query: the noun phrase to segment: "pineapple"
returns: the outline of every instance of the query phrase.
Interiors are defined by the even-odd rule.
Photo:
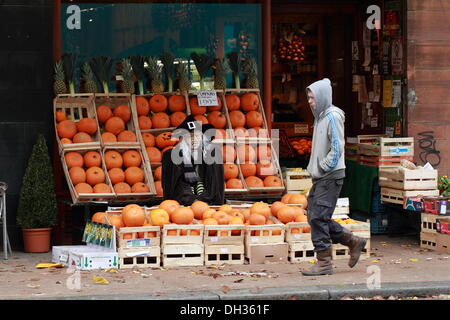
[[[160,57],[161,61],[163,64],[163,68],[167,82],[168,93],[173,91],[173,83],[174,63],[174,55],[169,52],[164,52]]]
[[[188,64],[179,60],[178,61],[177,69],[178,79],[178,85],[181,92],[189,92],[189,91],[191,87],[191,82],[189,78],[189,71]]]
[[[215,63],[214,84],[214,89],[219,90],[225,90],[226,88],[226,76],[229,71],[229,67],[228,63],[226,59],[217,59]]]
[[[256,61],[254,57],[250,57],[245,61],[244,66],[244,72],[246,75],[246,88],[252,89],[256,89],[259,88],[258,73],[257,65]]]
[[[53,89],[54,87],[54,92],[57,96],[59,94],[63,94],[67,93],[67,87],[66,87],[64,71],[62,62],[60,60],[55,63],[54,70],[55,71]]]
[[[123,78],[122,87],[122,92],[127,93],[134,94],[135,92],[132,67],[130,61],[130,59],[123,59],[121,60],[122,64],[122,74]]]
[[[164,92],[164,87],[162,79],[162,68],[158,63],[158,59],[155,57],[148,57],[147,61],[148,65],[147,69],[151,82],[150,84],[151,88],[151,92],[158,93]]]
[[[204,84],[204,80],[209,70],[212,66],[214,62],[214,58],[205,54],[198,54],[194,51],[191,55],[192,60],[193,60],[200,77],[200,90],[204,90],[205,89]]]
[[[98,92],[97,85],[94,78],[94,75],[90,66],[88,62],[85,62],[82,66],[81,75],[84,85],[85,92],[90,93],[96,93]]]

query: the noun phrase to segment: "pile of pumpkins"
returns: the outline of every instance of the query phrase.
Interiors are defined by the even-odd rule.
[[[306,216],[303,208],[307,208],[307,200],[304,195],[290,194],[285,194],[281,200],[270,205],[264,202],[255,202],[250,207],[243,209],[235,209],[231,205],[225,204],[215,208],[210,207],[206,202],[200,201],[196,201],[190,206],[182,206],[175,200],[165,200],[160,203],[158,207],[147,211],[135,204],[130,204],[124,207],[121,212],[115,213],[98,212],[93,215],[92,221],[114,225],[118,231],[123,227],[162,226],[174,224],[179,225],[201,224],[206,225],[268,225],[276,223],[270,218],[273,216],[283,223],[294,222],[306,222]],[[273,230],[272,235],[281,234],[281,230]],[[199,230],[191,230],[190,235],[194,235]],[[186,235],[188,230],[182,230],[181,235]],[[131,238],[131,234],[125,234],[125,239]],[[297,204],[293,206],[289,206],[286,204]]]

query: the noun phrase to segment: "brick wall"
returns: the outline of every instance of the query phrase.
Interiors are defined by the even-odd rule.
[[[431,131],[436,143],[434,148],[440,152],[440,163],[438,167],[440,175],[450,175],[450,169],[450,48],[450,0],[407,0],[407,23],[408,89],[408,136],[415,136],[415,160],[421,165],[420,153],[425,151],[419,146],[420,132]],[[428,160],[436,161],[437,157],[430,154]]]

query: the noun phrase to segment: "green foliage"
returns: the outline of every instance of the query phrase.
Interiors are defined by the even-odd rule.
[[[52,227],[56,224],[57,210],[52,167],[45,138],[42,134],[39,134],[37,141],[34,146],[22,183],[16,219],[18,225],[25,229]]]

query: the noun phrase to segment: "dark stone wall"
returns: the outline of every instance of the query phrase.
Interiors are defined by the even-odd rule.
[[[50,153],[52,149],[54,133],[52,112],[53,96],[52,90],[53,64],[52,50],[53,42],[53,0],[30,0],[26,1],[0,0],[0,150],[0,181],[5,181],[9,185],[6,199],[8,232],[13,249],[22,247],[21,231],[16,227],[16,214],[22,178],[24,174],[31,151],[39,133],[43,133],[46,137]]]

